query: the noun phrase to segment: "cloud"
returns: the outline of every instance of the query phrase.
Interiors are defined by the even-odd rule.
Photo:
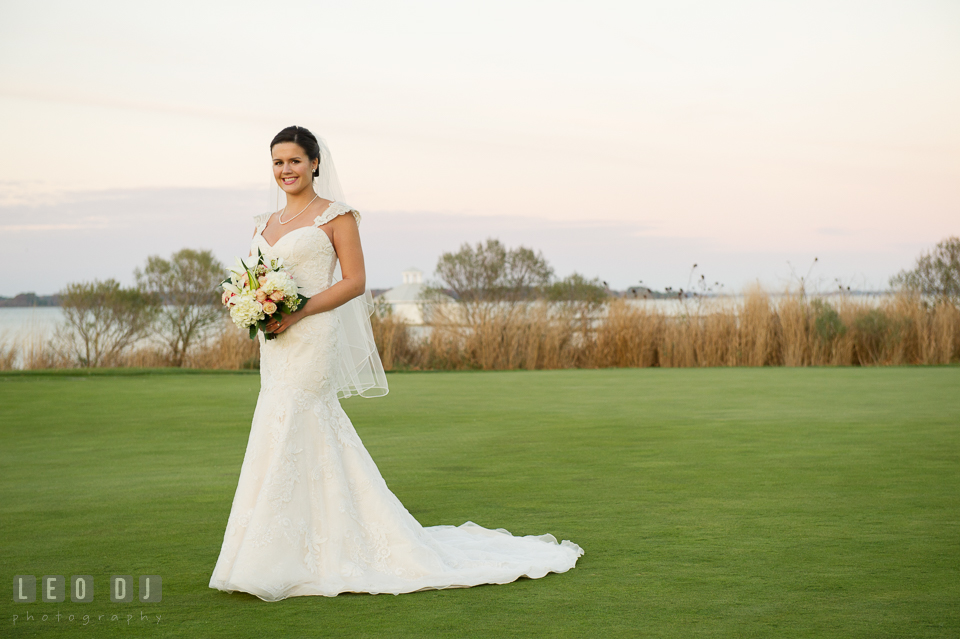
[[[421,269],[429,279],[441,254],[494,237],[511,247],[523,245],[542,252],[560,278],[576,271],[588,277],[599,277],[620,289],[642,282],[655,288],[687,286],[693,263],[711,281],[721,281],[729,291],[759,278],[774,288],[785,285],[793,277],[788,264],[806,264],[819,255],[817,270],[825,278],[860,282],[864,286],[883,287],[891,274],[910,265],[925,245],[904,243],[865,250],[834,246],[834,241],[804,250],[787,250],[772,246],[730,248],[710,238],[666,235],[651,221],[620,221],[591,218],[558,221],[524,215],[482,215],[432,211],[360,209],[363,217],[360,227],[370,288],[387,288],[400,284],[402,271],[412,266]],[[0,282],[0,295],[9,296],[28,291],[46,294],[60,290],[66,283],[111,277],[130,285],[134,268],[142,266],[149,254],[167,256],[182,248],[209,249],[226,265],[248,252],[256,214],[270,210],[268,189],[140,189],[60,193],[46,201],[13,204],[0,202],[0,226],[7,240],[7,262],[18,265],[17,277]],[[845,230],[826,227],[825,237]]]

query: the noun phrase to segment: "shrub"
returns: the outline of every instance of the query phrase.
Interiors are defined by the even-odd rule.
[[[902,271],[891,279],[890,283],[895,288],[918,292],[933,297],[938,302],[946,302],[960,307],[960,237],[950,237],[938,243],[933,251],[921,254],[914,269]]]
[[[826,301],[820,299],[816,299],[811,302],[811,307],[814,314],[814,331],[821,342],[829,344],[846,333],[846,328],[837,310]]]
[[[83,367],[93,367],[116,364],[122,353],[140,339],[147,335],[159,309],[160,301],[158,297],[133,289],[124,289],[113,279],[88,283],[70,283],[60,294],[61,307],[66,323],[58,330],[58,340],[66,355]]]
[[[855,318],[853,326],[855,334],[854,348],[859,365],[882,363],[882,358],[888,335],[891,329],[891,323],[889,318],[882,310],[874,308],[860,314]]]
[[[169,261],[156,256],[150,256],[144,269],[135,269],[135,277],[141,289],[159,297],[164,303],[157,316],[153,332],[165,346],[171,363],[175,366],[183,366],[185,357],[191,346],[208,335],[212,327],[222,320],[226,312],[220,301],[219,285],[222,280],[225,269],[209,250],[200,251],[189,249],[182,249],[172,255]]]

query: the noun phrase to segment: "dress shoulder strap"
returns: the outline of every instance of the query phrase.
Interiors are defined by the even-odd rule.
[[[253,217],[258,231],[262,230],[269,218],[273,214],[268,212],[255,215]]]
[[[335,201],[330,204],[325,211],[316,217],[314,221],[314,226],[320,226],[327,223],[340,215],[348,213],[352,213],[358,225],[359,225],[361,217],[359,212],[355,209],[348,205],[339,201]]]

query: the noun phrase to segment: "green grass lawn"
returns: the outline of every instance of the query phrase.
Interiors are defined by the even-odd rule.
[[[0,375],[0,548],[5,584],[17,574],[93,575],[99,589],[92,604],[14,604],[9,592],[0,605],[2,637],[753,637],[956,637],[960,632],[960,367],[919,368],[629,369],[625,370],[392,374],[387,398],[345,400],[344,406],[392,490],[423,525],[475,523],[521,534],[551,533],[586,549],[575,570],[511,584],[399,595],[300,597],[269,604],[244,593],[225,594],[207,587],[221,545],[259,388],[257,374]],[[164,600],[158,604],[110,604],[105,581],[110,574],[160,574]]]

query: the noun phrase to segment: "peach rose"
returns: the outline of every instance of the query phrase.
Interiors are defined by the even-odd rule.
[[[267,279],[266,275],[260,275],[258,278],[259,284],[262,285],[266,283]]]
[[[276,302],[283,300],[284,295],[282,291],[275,291],[269,296],[271,300],[272,300]]]
[[[255,294],[257,301],[263,303],[267,298],[267,294],[262,290],[264,289],[257,289],[255,293]]]
[[[270,301],[263,302],[263,310],[265,314],[270,315],[276,312],[278,306],[274,302]]]

